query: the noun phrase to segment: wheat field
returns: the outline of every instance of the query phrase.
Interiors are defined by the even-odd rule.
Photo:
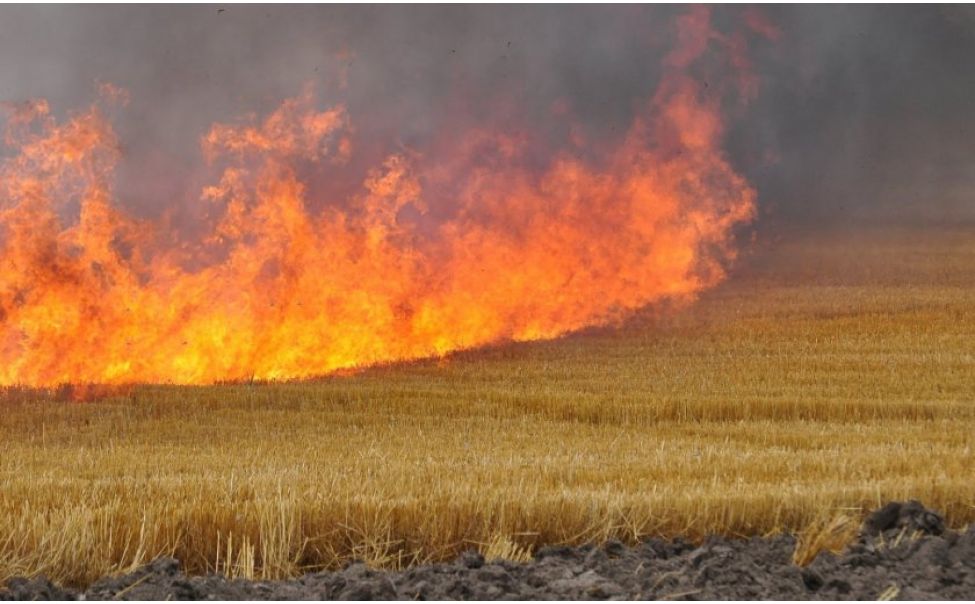
[[[809,235],[797,232],[751,246],[728,281],[692,304],[647,310],[620,327],[594,329],[551,342],[513,344],[310,382],[193,387],[143,386],[113,392],[93,402],[71,402],[72,388],[46,392],[7,388],[0,405],[0,578],[41,573],[76,586],[164,555],[175,555],[191,571],[266,578],[289,576],[358,559],[386,568],[443,559],[470,547],[498,557],[525,558],[540,544],[683,536],[694,540],[710,533],[753,535],[792,530],[819,542],[809,527],[840,527],[888,499],[917,498],[946,513],[950,524],[961,527],[975,516],[975,230],[876,229]]]

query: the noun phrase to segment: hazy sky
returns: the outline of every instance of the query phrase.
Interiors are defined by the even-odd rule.
[[[0,6],[0,100],[15,101],[44,96],[60,113],[93,100],[96,81],[108,81],[128,89],[132,102],[114,118],[125,148],[120,191],[129,203],[147,212],[171,199],[197,195],[198,138],[212,121],[226,121],[249,111],[266,112],[313,82],[323,105],[346,102],[358,134],[379,153],[388,147],[420,145],[453,124],[514,116],[554,138],[566,135],[551,118],[553,102],[565,100],[576,119],[600,133],[625,129],[638,103],[653,93],[661,57],[673,44],[672,16],[686,9],[666,6],[233,6]],[[759,97],[731,122],[728,148],[734,162],[758,188],[763,218],[822,223],[852,220],[954,220],[975,218],[975,69],[975,10],[969,7],[855,6],[761,7],[783,33],[776,43],[757,41],[752,45],[753,69],[762,81]],[[715,8],[718,27],[741,18],[741,7]]]

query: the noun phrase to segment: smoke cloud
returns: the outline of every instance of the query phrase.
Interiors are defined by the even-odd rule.
[[[8,6],[0,9],[0,101],[48,98],[57,112],[83,106],[93,98],[98,82],[110,82],[129,91],[130,103],[113,117],[124,147],[118,176],[120,196],[136,211],[151,216],[178,200],[196,200],[201,185],[199,136],[212,124],[250,111],[262,116],[311,82],[325,103],[346,103],[363,144],[356,156],[364,167],[394,147],[422,148],[456,123],[525,124],[546,133],[556,149],[566,138],[584,134],[598,138],[624,132],[639,104],[651,95],[660,76],[660,60],[674,43],[671,22],[679,7],[497,6],[196,6]],[[752,70],[761,82],[757,98],[730,121],[730,159],[758,188],[761,219],[825,222],[972,219],[972,158],[975,154],[975,73],[968,64],[975,51],[975,11],[967,7],[874,7],[810,6],[762,8],[766,19],[781,33],[774,41],[751,43]],[[759,8],[716,9],[715,22],[729,26]],[[572,132],[566,126],[566,115],[585,132]],[[356,174],[349,187],[362,182]]]
[[[748,118],[738,123],[734,153],[758,188],[766,215],[803,222],[955,222],[975,219],[973,158],[975,154],[975,74],[969,66],[975,47],[975,10],[961,6],[799,6],[770,8],[768,15],[783,31],[782,41],[775,49],[757,48],[763,55],[755,60],[765,85]]]

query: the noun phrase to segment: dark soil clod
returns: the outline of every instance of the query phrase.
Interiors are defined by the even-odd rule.
[[[905,503],[897,502],[892,502],[877,510],[868,516],[864,523],[862,533],[867,536],[887,535],[889,531],[900,532],[905,530],[912,533],[918,531],[927,535],[941,535],[945,532],[944,518],[936,512],[926,508],[918,501],[912,500]]]

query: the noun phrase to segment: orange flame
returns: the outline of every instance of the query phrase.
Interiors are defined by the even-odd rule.
[[[525,138],[477,129],[458,138],[453,159],[428,166],[422,154],[395,153],[371,171],[352,200],[325,200],[321,212],[311,212],[303,165],[338,170],[355,148],[349,113],[342,106],[319,112],[311,93],[286,101],[270,117],[214,126],[202,139],[205,157],[221,176],[201,194],[215,220],[207,236],[194,243],[182,241],[163,225],[130,218],[112,197],[112,173],[120,155],[114,131],[97,104],[59,124],[44,101],[10,108],[5,141],[13,151],[0,168],[0,384],[50,386],[63,383],[210,382],[222,380],[300,378],[383,362],[428,357],[498,341],[550,338],[590,325],[612,321],[655,301],[691,295],[723,278],[722,266],[732,255],[730,231],[753,217],[755,193],[729,164],[720,147],[724,124],[716,95],[708,95],[688,71],[718,36],[709,30],[707,10],[697,8],[680,21],[680,47],[669,55],[658,91],[620,145],[596,163],[561,153],[542,171],[521,167]],[[127,98],[119,89],[109,87],[111,99]]]

